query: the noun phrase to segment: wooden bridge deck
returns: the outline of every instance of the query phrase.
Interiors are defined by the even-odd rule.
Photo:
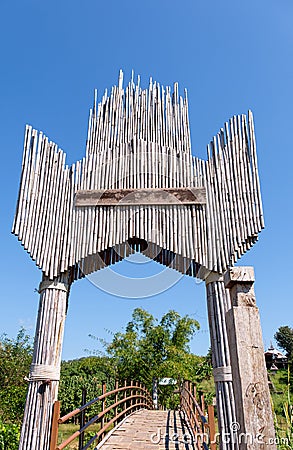
[[[163,411],[141,410],[130,416],[118,426],[104,442],[96,448],[103,450],[125,450],[123,449],[136,450],[142,449],[149,450],[186,450],[197,449],[196,445],[192,441],[192,435],[187,423],[185,421],[182,413],[178,411]]]

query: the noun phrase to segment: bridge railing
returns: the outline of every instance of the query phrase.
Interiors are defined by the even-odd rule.
[[[67,447],[73,441],[78,438],[79,440],[79,450],[86,450],[94,443],[100,442],[108,431],[110,427],[117,425],[121,420],[133,412],[142,408],[153,409],[153,404],[152,397],[146,388],[140,383],[131,381],[128,385],[126,381],[123,386],[118,387],[118,382],[115,383],[115,389],[106,393],[106,383],[102,384],[102,394],[96,398],[89,401],[67,414],[61,417],[60,414],[60,402],[56,401],[54,405],[52,426],[51,433],[50,450],[61,450]],[[80,428],[62,442],[58,444],[58,437],[59,425],[63,424],[79,415]],[[85,444],[85,433],[93,424],[99,424],[99,430]],[[100,412],[86,420],[86,414],[92,406],[100,403]],[[112,404],[108,405],[109,401]]]
[[[191,428],[197,449],[212,450],[216,450],[217,447],[216,442],[216,432],[214,412],[214,405],[207,405],[207,410],[206,412],[203,398],[202,405],[199,404],[196,398],[196,388],[195,384],[189,381],[184,381],[180,387],[180,408],[185,414]]]

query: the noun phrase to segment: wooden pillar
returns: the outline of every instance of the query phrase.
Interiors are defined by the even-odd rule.
[[[69,280],[67,275],[62,275],[52,281],[44,277],[39,287],[40,297],[38,314],[34,344],[33,360],[30,371],[28,391],[25,408],[19,448],[19,450],[49,450],[53,405],[57,398],[60,375],[61,355],[69,289]]]
[[[232,364],[232,371],[236,405],[236,409],[239,426],[239,441],[241,450],[252,450],[276,449],[274,425],[269,392],[267,371],[265,364],[262,336],[259,313],[256,303],[254,289],[254,272],[253,267],[234,267],[226,272],[224,277],[225,285],[230,291],[231,302],[232,306],[226,315],[228,334]]]
[[[230,307],[229,292],[225,289],[223,278],[219,273],[212,272],[205,278],[207,294],[207,303],[210,333],[212,354],[213,374],[216,387],[217,409],[220,446],[221,450],[234,450],[238,449],[237,435],[235,432],[234,425],[237,421],[236,419],[235,402],[233,389],[230,356],[225,314]]]

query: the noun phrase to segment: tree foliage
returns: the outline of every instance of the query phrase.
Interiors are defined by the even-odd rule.
[[[110,359],[106,357],[97,357],[93,356],[69,361],[63,361],[61,365],[61,373],[59,391],[58,397],[61,402],[61,415],[66,414],[74,409],[81,404],[83,388],[84,390],[85,388],[87,400],[95,398],[101,394],[102,381],[106,381],[108,390],[109,389],[113,388],[114,384],[115,373]]]
[[[124,333],[115,333],[112,341],[106,345],[107,354],[114,359],[118,378],[123,379],[133,379],[142,381],[150,390],[153,378],[189,379],[194,382],[210,376],[210,371],[201,370],[206,363],[205,358],[190,354],[189,343],[193,335],[199,328],[199,323],[188,316],[181,317],[176,311],[172,310],[163,315],[160,321],[156,320],[149,312],[137,307],[133,312],[132,319],[127,325]],[[165,401],[163,397],[168,398],[173,387],[161,387],[161,403]]]
[[[104,343],[107,355],[101,356],[92,356],[69,361],[63,361],[61,365],[61,374],[58,398],[61,402],[61,416],[81,405],[83,388],[87,390],[87,401],[101,395],[102,380],[106,382],[108,390],[113,388],[115,379],[142,381],[151,391],[153,378],[159,378],[189,379],[197,383],[200,390],[200,383],[209,383],[211,376],[211,366],[209,358],[197,356],[190,352],[189,343],[195,332],[200,328],[197,321],[187,316],[181,317],[177,312],[172,310],[163,315],[161,320],[157,320],[148,312],[137,307],[133,312],[131,321],[126,325],[125,332],[114,334],[111,343]],[[28,375],[32,357],[32,347],[29,337],[22,328],[15,339],[11,339],[4,335],[0,338],[0,363],[1,367],[0,378],[0,415],[5,425],[2,431],[9,434],[8,424],[19,424],[22,418],[27,390],[27,382],[24,378]],[[175,407],[177,399],[173,394],[174,386],[160,386],[159,398],[161,403],[170,408]]]
[[[20,437],[20,426],[17,424],[5,423],[4,424],[0,418],[0,450],[17,450],[18,448],[19,441]]]
[[[275,334],[274,337],[279,347],[285,351],[286,352],[286,356],[291,360],[293,356],[293,328],[292,328],[288,326],[281,326]]]
[[[30,338],[21,327],[15,339],[9,338],[5,334],[0,337],[0,365],[1,369],[0,374],[0,415],[3,421],[10,421],[21,422],[27,391],[27,383],[24,377],[28,375],[32,357],[32,347]]]

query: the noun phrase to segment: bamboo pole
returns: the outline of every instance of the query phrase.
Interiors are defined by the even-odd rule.
[[[19,447],[19,450],[25,450],[29,449],[44,450],[49,449],[53,408],[54,403],[57,399],[60,371],[61,356],[64,327],[64,323],[66,315],[68,293],[70,282],[68,275],[56,278],[52,283],[45,276],[40,286],[40,301],[34,345],[33,360],[30,373],[30,378]]]
[[[226,291],[223,280],[219,274],[211,273],[206,281],[207,297],[208,314],[210,329],[212,353],[212,360],[216,387],[217,405],[217,410],[221,443],[220,448],[224,450],[234,450],[238,449],[238,442],[235,437],[231,428],[231,424],[237,422],[235,411],[235,401],[232,382],[230,355],[227,333],[225,314],[229,307],[228,293]],[[222,439],[226,436],[230,436],[229,443],[227,439]]]

